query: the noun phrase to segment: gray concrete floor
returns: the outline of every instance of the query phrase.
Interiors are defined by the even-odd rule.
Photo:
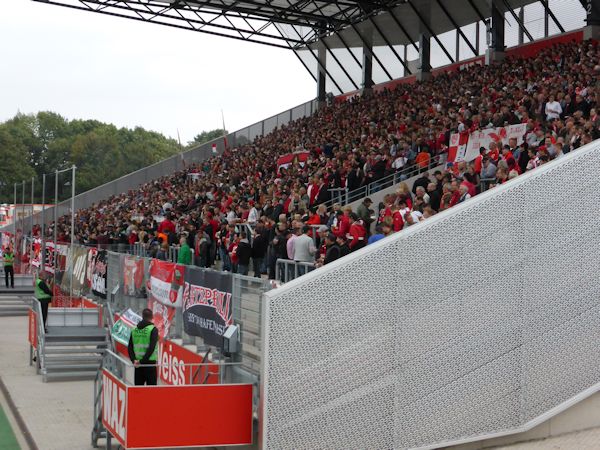
[[[11,397],[37,445],[40,450],[86,450],[92,448],[90,440],[93,411],[93,381],[76,381],[43,383],[41,376],[37,375],[35,368],[28,365],[29,351],[27,336],[28,317],[0,317],[0,376],[7,388]]]

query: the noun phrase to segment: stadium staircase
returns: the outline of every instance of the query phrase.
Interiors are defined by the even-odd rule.
[[[0,317],[15,316],[23,316],[27,315],[29,308],[28,302],[33,292],[33,281],[31,275],[15,275],[15,288],[6,288],[4,285],[4,274],[2,273],[0,277],[0,282],[2,286],[0,289]]]
[[[44,331],[42,326],[38,327],[38,359],[38,367],[44,381],[60,381],[78,379],[94,379],[101,363],[102,357],[109,344],[107,330],[98,325],[98,310],[94,309],[64,308],[50,308],[48,322],[48,334]],[[38,302],[33,302],[35,308]]]

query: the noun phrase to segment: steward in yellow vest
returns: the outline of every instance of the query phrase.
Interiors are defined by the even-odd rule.
[[[150,309],[144,309],[142,313],[142,319],[132,331],[128,345],[128,354],[135,367],[135,385],[157,385],[157,375],[156,364],[158,357],[158,330],[152,322],[153,314]]]

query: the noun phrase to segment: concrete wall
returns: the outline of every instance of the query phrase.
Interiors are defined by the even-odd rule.
[[[478,450],[517,443],[543,439],[569,433],[596,427],[600,427],[600,393],[596,393],[586,399],[528,431],[516,434],[445,448],[449,450]]]

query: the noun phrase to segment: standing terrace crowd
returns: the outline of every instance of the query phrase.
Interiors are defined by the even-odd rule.
[[[473,66],[461,71],[436,75],[427,81],[408,84],[325,106],[313,115],[287,124],[247,145],[226,149],[224,153],[78,211],[75,220],[76,241],[80,244],[123,249],[135,243],[143,243],[149,256],[166,259],[169,245],[189,246],[191,257],[185,251],[181,262],[212,268],[218,259],[221,269],[274,277],[277,258],[325,264],[466,200],[483,190],[502,183],[600,138],[600,119],[598,112],[600,62],[597,41],[560,43],[543,49],[533,58],[510,58],[491,66]],[[521,123],[527,125],[522,145],[516,139],[482,148],[477,159],[429,171],[433,160],[444,159],[451,134]],[[365,198],[356,209],[333,203],[332,193],[341,188],[352,192],[396,172],[402,181],[409,167],[423,172],[411,187],[404,181],[377,206]],[[51,239],[55,225],[59,243],[70,241],[70,216],[64,216],[43,231]],[[310,151],[308,161],[278,168],[277,158],[295,151]]]

